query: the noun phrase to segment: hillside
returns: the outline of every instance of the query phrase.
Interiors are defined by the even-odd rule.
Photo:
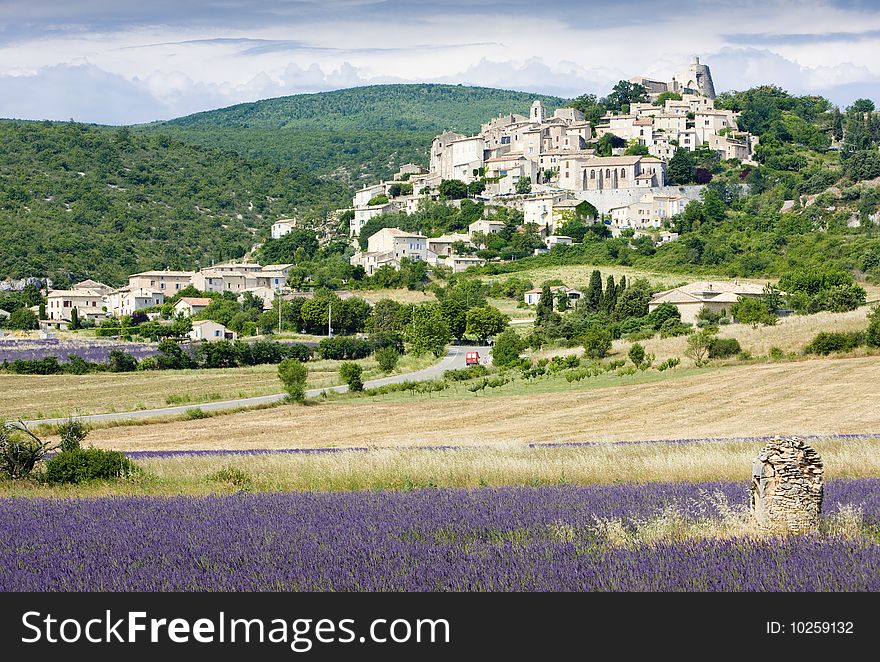
[[[337,184],[320,180],[297,169],[246,160],[235,155],[181,143],[162,136],[133,135],[127,128],[114,129],[70,123],[0,121],[0,225],[5,229],[0,238],[0,277],[49,276],[61,281],[90,277],[113,284],[123,283],[128,274],[151,268],[190,268],[241,255],[253,245],[255,235],[280,216],[309,210],[313,213],[345,205],[349,191]]]
[[[288,96],[237,105],[222,109],[204,112],[173,120],[166,124],[179,126],[325,130],[350,131],[395,129],[399,130],[440,132],[447,129],[474,133],[486,119],[503,112],[517,112],[526,114],[532,101],[540,97],[551,109],[562,105],[563,99],[526,93],[489,88],[427,84],[365,86],[322,93]]]
[[[136,130],[164,134],[186,142],[230,150],[251,158],[260,157],[285,166],[294,165],[319,175],[328,174],[353,185],[389,177],[402,163],[415,162],[427,165],[429,144],[434,135],[448,129],[468,133],[476,132],[482,122],[500,113],[516,112],[525,114],[534,99],[539,98],[552,110],[564,103],[560,98],[497,89],[447,85],[420,84],[416,85],[382,85],[276,98],[199,113],[166,122],[139,126]]]

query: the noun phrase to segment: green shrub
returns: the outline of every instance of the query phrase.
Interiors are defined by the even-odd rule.
[[[772,361],[779,361],[785,359],[785,353],[780,347],[772,346],[768,351],[768,355]]]
[[[520,354],[525,348],[525,343],[515,331],[508,329],[498,336],[492,349],[493,364],[500,367],[511,366],[518,363]]]
[[[868,316],[869,324],[865,334],[865,338],[866,344],[870,347],[880,347],[880,306],[875,306],[872,311]]]
[[[376,351],[374,355],[381,370],[387,373],[391,372],[396,368],[400,355],[400,354],[394,347],[384,347]]]
[[[41,478],[48,483],[79,483],[92,480],[109,480],[128,477],[137,472],[137,466],[121,452],[93,448],[79,449],[62,452],[54,456],[47,461]]]
[[[291,400],[295,402],[303,402],[305,398],[305,387],[308,375],[308,369],[303,363],[296,359],[291,358],[284,360],[278,364],[278,373],[281,381]]]
[[[680,364],[680,358],[669,358],[657,366],[658,371],[664,371],[668,369],[672,369]]]
[[[691,326],[673,318],[671,318],[664,321],[659,330],[661,338],[675,337],[689,334],[692,330]]]
[[[488,375],[489,373],[488,369],[483,365],[477,364],[464,369],[458,369],[448,370],[444,372],[443,379],[451,381],[464,381]]]
[[[865,344],[865,332],[820,332],[804,349],[804,353],[825,355],[835,352],[841,352],[850,351],[855,348]]]
[[[612,336],[611,331],[605,328],[595,327],[588,330],[583,336],[583,343],[586,353],[589,358],[597,359],[604,358],[612,347]]]
[[[715,338],[711,343],[709,347],[709,358],[727,358],[739,354],[742,350],[741,346],[737,339],[733,338]]]
[[[60,438],[60,451],[67,452],[80,449],[81,443],[88,434],[88,428],[81,420],[70,418],[68,421],[58,426],[58,434]]]
[[[348,386],[350,392],[359,392],[364,390],[364,385],[362,379],[363,368],[358,364],[351,362],[345,362],[340,365],[339,373],[341,378]]]
[[[196,407],[185,410],[184,416],[186,420],[199,420],[209,418],[211,415],[200,408]]]
[[[629,350],[628,355],[633,364],[637,366],[641,365],[645,358],[645,349],[640,343],[636,343],[631,346]]]

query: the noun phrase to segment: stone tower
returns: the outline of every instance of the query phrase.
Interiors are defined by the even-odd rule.
[[[532,103],[530,114],[530,121],[532,122],[541,123],[545,121],[546,117],[546,110],[542,101],[541,100],[537,100]]]
[[[822,507],[824,488],[822,460],[815,450],[798,437],[776,437],[763,448],[753,464],[752,481],[750,492],[750,506],[754,518],[761,527],[770,530],[803,533],[815,529],[818,525]]]
[[[692,59],[688,69],[677,76],[675,78],[683,91],[692,90],[697,93],[712,99],[716,97],[715,90],[709,67],[705,64],[701,64],[698,57],[694,56]]]

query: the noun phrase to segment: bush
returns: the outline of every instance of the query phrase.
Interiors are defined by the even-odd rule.
[[[606,328],[595,327],[588,330],[583,337],[583,343],[587,356],[594,359],[604,358],[611,348],[613,338],[610,330]]]
[[[60,438],[60,451],[67,452],[80,449],[81,443],[88,434],[88,428],[83,422],[78,419],[70,418],[68,421],[58,426],[58,434]]]
[[[711,343],[709,347],[709,358],[727,358],[739,354],[742,350],[741,346],[737,339],[733,338],[715,338]]]
[[[865,340],[867,345],[871,347],[880,347],[880,306],[876,306],[868,316],[869,324],[865,334]]]
[[[129,353],[118,350],[112,350],[109,354],[109,359],[108,370],[111,372],[134,372],[137,368],[137,360]]]
[[[658,371],[664,371],[668,369],[672,369],[680,364],[680,358],[669,358],[657,366]]]
[[[91,480],[111,480],[130,476],[137,471],[137,466],[121,452],[104,450],[92,447],[87,449],[78,448],[60,453],[47,460],[41,479],[49,483],[79,483]]]
[[[32,433],[23,423],[15,424],[10,424],[0,420],[0,473],[10,478],[15,479],[25,478],[30,475],[36,464],[44,458],[46,454],[58,447],[52,447]]]
[[[8,369],[12,372],[18,374],[34,374],[43,375],[60,374],[65,370],[58,361],[56,357],[50,356],[42,359],[22,360],[17,360],[8,365]]]
[[[291,400],[295,402],[303,402],[305,398],[305,387],[308,375],[308,369],[303,363],[296,359],[286,359],[278,365],[278,371],[279,377]]]
[[[372,344],[367,341],[352,337],[340,336],[341,337],[325,338],[320,341],[318,348],[318,354],[322,359],[329,360],[355,360],[365,358],[371,354],[373,350]]]
[[[393,347],[384,347],[376,351],[374,355],[381,370],[387,373],[392,372],[396,367],[401,354]]]
[[[345,362],[340,365],[339,373],[342,380],[348,385],[349,391],[354,392],[359,392],[364,390],[364,385],[362,379],[363,368],[358,364],[351,362]]]
[[[631,346],[629,350],[628,355],[633,364],[637,366],[641,365],[645,358],[645,349],[640,343],[636,343]]]
[[[509,329],[498,336],[492,349],[493,364],[500,367],[510,366],[518,363],[520,354],[525,348],[525,343],[515,331]]]
[[[679,320],[671,319],[666,319],[659,329],[661,338],[677,337],[678,336],[687,335],[692,331],[692,327],[689,324],[683,323]]]
[[[861,345],[865,344],[865,333],[861,332],[821,332],[804,348],[804,353],[825,355],[835,352],[841,352],[850,351]]]
[[[479,364],[463,369],[458,369],[448,370],[444,372],[443,379],[450,381],[465,381],[476,378],[485,376],[489,374],[488,369],[483,365]]]

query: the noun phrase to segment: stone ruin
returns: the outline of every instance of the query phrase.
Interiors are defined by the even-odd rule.
[[[751,512],[758,525],[767,530],[802,533],[814,530],[818,525],[823,499],[823,465],[820,457],[814,449],[798,437],[776,437],[762,449],[753,465],[750,498]]]

